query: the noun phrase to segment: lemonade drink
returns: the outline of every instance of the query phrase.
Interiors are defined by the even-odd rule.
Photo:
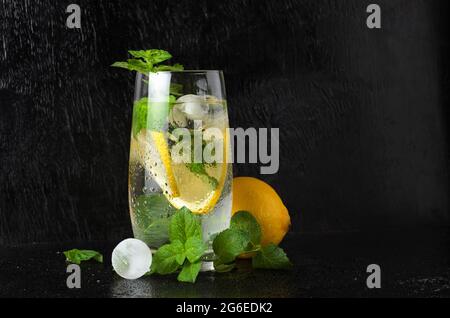
[[[129,183],[129,197],[130,211],[134,236],[148,244],[151,248],[155,249],[168,242],[168,225],[172,216],[179,208],[186,207],[201,218],[204,239],[210,250],[214,235],[228,228],[231,215],[231,195],[232,165],[227,160],[230,153],[230,141],[227,133],[228,121],[226,102],[222,96],[174,93],[169,79],[160,76],[143,80],[148,82],[147,93],[134,103],[132,132],[130,146]]]

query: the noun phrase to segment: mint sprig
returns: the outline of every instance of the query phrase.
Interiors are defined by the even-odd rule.
[[[248,211],[239,211],[232,217],[230,227],[217,235],[213,241],[213,249],[217,257],[214,262],[215,270],[220,273],[232,271],[235,267],[235,261],[238,256],[246,253],[252,255],[252,267],[262,269],[291,269],[292,264],[283,250],[279,247],[273,244],[261,247],[261,228],[256,219]],[[202,232],[199,218],[188,209],[184,207],[172,215],[169,226],[169,235],[170,243],[159,248],[153,258],[150,274],[159,274],[164,275],[179,272],[177,279],[182,282],[194,283],[200,271],[202,258],[206,250],[206,246],[202,238]]]
[[[151,49],[147,50],[137,50],[139,51],[131,50],[127,52],[134,57],[126,61],[116,62],[110,66],[122,68],[132,71],[136,71],[143,74],[147,74],[151,72],[168,71],[180,71],[185,68],[180,64],[169,65],[159,64],[170,59],[172,56],[170,53],[164,50],[156,49]]]
[[[220,272],[225,272],[233,269],[236,257],[242,254],[251,253],[252,257],[252,265],[254,268],[269,269],[288,269],[292,267],[292,264],[283,250],[283,249],[271,243],[263,248],[260,244],[261,238],[261,230],[260,226],[254,217],[248,211],[239,211],[232,217],[231,221],[230,228],[220,233],[215,239],[213,243],[213,248],[215,253],[218,257],[214,264],[216,270]]]
[[[181,96],[182,84],[171,83],[170,92],[165,101],[150,101],[146,96],[134,102],[132,126],[132,131],[134,137],[144,128],[156,131],[162,131],[166,127],[168,115],[176,100],[176,96]],[[147,50],[129,50],[128,52],[133,58],[123,61],[113,63],[111,66],[126,69],[132,71],[136,71],[145,75],[162,71],[180,71],[184,70],[183,65],[179,64],[170,65],[160,64],[172,58],[172,56],[168,51],[157,49],[151,49]]]
[[[164,245],[158,249],[154,256],[151,269],[151,273],[155,273],[163,275],[176,272],[182,268],[178,276],[178,281],[194,283],[201,268],[201,259],[206,249],[202,236],[201,226],[199,218],[185,207],[177,211],[171,218],[169,226],[169,234],[170,244]]]

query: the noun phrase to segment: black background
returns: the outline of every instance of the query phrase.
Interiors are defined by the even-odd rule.
[[[375,2],[382,7],[382,30],[369,30],[366,26],[366,8],[371,1],[346,0],[206,1],[76,1],[82,9],[81,30],[65,28],[66,8],[71,1],[8,1],[0,2],[0,246],[34,242],[99,240],[117,241],[131,235],[127,198],[128,155],[134,78],[130,73],[108,67],[112,62],[126,59],[128,49],[161,48],[170,51],[177,61],[192,69],[222,69],[225,75],[231,126],[236,127],[280,127],[280,171],[277,175],[258,176],[259,165],[235,165],[235,175],[254,175],[266,180],[277,190],[291,213],[294,232],[363,231],[405,227],[447,226],[449,221],[448,134],[449,63],[447,57],[449,43],[446,31],[447,1],[392,0]]]

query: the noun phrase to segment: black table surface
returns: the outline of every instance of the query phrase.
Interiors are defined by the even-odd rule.
[[[231,297],[450,297],[450,237],[447,229],[436,229],[422,232],[417,230],[386,231],[374,233],[290,234],[285,238],[283,245],[294,264],[294,268],[289,271],[252,270],[247,261],[240,261],[237,269],[232,272],[222,274],[210,272],[202,272],[195,284],[178,283],[175,276],[149,276],[136,280],[125,280],[115,274],[111,266],[110,259],[111,251],[118,242],[82,242],[67,244],[58,243],[36,244],[0,248],[0,297],[178,297],[182,298]],[[103,264],[89,262],[81,264],[81,289],[70,289],[65,285],[68,275],[63,251],[71,248],[83,248],[96,249],[104,253],[105,260]],[[368,264],[378,264],[381,268],[381,289],[368,289],[366,285],[368,275],[366,271]]]

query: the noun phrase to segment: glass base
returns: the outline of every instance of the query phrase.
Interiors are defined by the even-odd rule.
[[[201,271],[204,272],[210,271],[214,271],[214,264],[213,262],[215,258],[215,255],[213,251],[212,250],[208,250],[202,258],[202,264]]]
[[[202,265],[200,271],[203,272],[208,272],[215,271],[213,262],[211,261],[202,261]]]

